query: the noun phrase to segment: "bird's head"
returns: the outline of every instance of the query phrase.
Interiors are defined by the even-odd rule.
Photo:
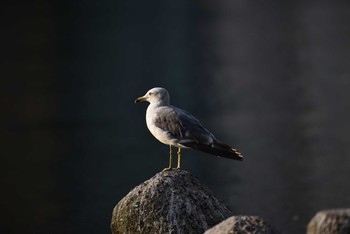
[[[140,97],[135,100],[135,103],[143,102],[146,101],[152,104],[163,105],[169,105],[170,101],[170,99],[168,91],[165,89],[160,87],[157,87],[150,89],[145,95]]]

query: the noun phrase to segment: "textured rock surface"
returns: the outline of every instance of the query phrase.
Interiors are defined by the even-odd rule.
[[[192,175],[188,172],[184,171],[168,171],[161,172],[138,186],[131,191],[117,204],[113,211],[111,225],[111,229],[113,234],[120,233],[202,233],[207,229],[217,224],[231,215],[230,211],[214,197],[212,193],[205,187]]]
[[[205,232],[205,234],[278,234],[279,232],[272,226],[260,218],[256,216],[233,216],[229,218],[218,224]]]
[[[318,212],[312,219],[309,223],[307,229],[307,234],[349,234],[350,232],[350,209],[336,209],[332,210],[326,210]]]

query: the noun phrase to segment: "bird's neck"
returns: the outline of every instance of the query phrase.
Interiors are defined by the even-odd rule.
[[[168,101],[160,100],[159,101],[150,103],[149,108],[155,108],[163,106],[169,106],[170,104]]]

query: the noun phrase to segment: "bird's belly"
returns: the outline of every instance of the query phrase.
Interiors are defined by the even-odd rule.
[[[164,144],[171,145],[178,147],[180,146],[177,143],[178,139],[174,138],[168,131],[164,131],[164,130],[158,127],[153,124],[150,123],[150,121],[145,121],[147,122],[147,126],[152,135],[158,140]]]
[[[160,128],[154,126],[152,127],[148,127],[150,132],[151,132],[154,137],[161,142],[168,145],[172,145],[177,146],[177,142],[176,144],[177,139],[173,138],[167,131],[165,131]]]

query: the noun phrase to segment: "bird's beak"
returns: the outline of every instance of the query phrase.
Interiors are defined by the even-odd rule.
[[[139,103],[145,101],[146,101],[147,97],[143,96],[139,97],[135,100],[135,103]]]

